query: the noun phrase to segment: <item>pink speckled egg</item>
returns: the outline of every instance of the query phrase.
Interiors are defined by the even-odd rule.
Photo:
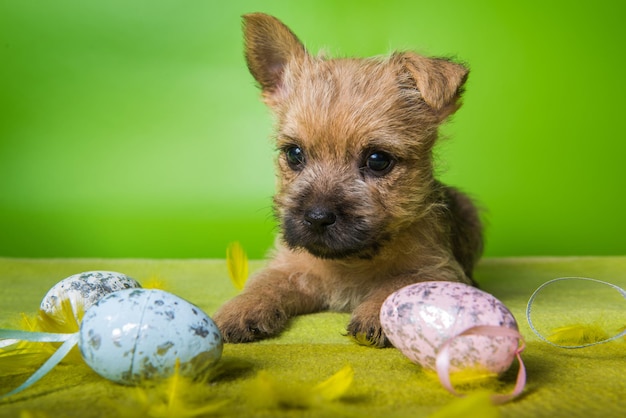
[[[450,373],[471,369],[481,370],[493,373],[500,373],[508,369],[513,361],[518,347],[518,339],[513,337],[477,335],[456,336],[473,326],[500,326],[518,330],[516,320],[508,309],[493,296],[472,286],[460,283],[437,281],[431,281],[410,285],[399,290],[388,297],[382,306],[380,316],[382,327],[386,335],[393,345],[412,361],[430,370],[436,370],[436,358],[441,345],[453,338],[449,343],[450,363]]]

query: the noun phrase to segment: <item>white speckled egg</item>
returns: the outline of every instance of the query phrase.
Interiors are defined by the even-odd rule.
[[[494,373],[500,373],[508,369],[513,361],[518,344],[518,338],[499,336],[467,335],[456,338],[460,333],[474,326],[502,326],[518,330],[517,323],[510,311],[495,297],[474,287],[460,283],[436,281],[413,284],[403,288],[388,297],[382,306],[380,317],[383,330],[393,345],[412,361],[430,370],[436,370],[436,358],[440,347],[451,338],[455,338],[449,345],[451,373],[473,368]]]
[[[173,374],[177,358],[179,359],[181,376],[196,377],[218,361],[221,356],[223,346],[222,337],[216,325],[201,309],[173,294],[158,289],[126,289],[105,296],[86,312],[79,332],[79,347],[84,360],[92,369],[105,378],[124,384],[136,384],[143,380],[165,378]]]
[[[140,288],[141,286],[138,282],[122,273],[107,271],[90,271],[73,275],[59,282],[50,289],[43,299],[41,303],[40,309],[49,314],[54,316],[60,309],[60,301],[65,298],[69,299],[75,316],[79,321],[81,315],[100,299],[104,296],[108,294],[119,290],[131,288]]]

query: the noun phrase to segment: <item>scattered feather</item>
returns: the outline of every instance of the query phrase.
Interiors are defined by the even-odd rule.
[[[4,347],[0,350],[0,369],[4,375],[18,374],[28,372],[41,366],[50,355],[50,351],[46,347],[47,343],[35,343],[19,342],[12,345]]]
[[[20,413],[19,417],[22,418],[49,418],[49,415],[44,412],[40,411],[28,410],[21,410]]]
[[[313,392],[322,399],[326,401],[333,401],[342,397],[347,391],[353,383],[354,371],[351,366],[347,365],[346,366],[329,378],[314,387]]]
[[[604,331],[602,327],[598,325],[580,324],[574,324],[572,325],[566,326],[553,329],[551,333],[547,338],[550,342],[564,346],[574,346],[591,344],[607,340],[611,337]]]
[[[368,339],[367,333],[358,333],[354,335],[350,335],[351,339],[355,342],[360,345],[371,347],[375,346],[376,344],[374,341],[369,338]]]
[[[457,385],[481,385],[498,383],[497,379],[499,374],[480,368],[469,368],[463,370],[452,373],[450,379],[452,384]]]
[[[489,371],[481,368],[467,368],[462,370],[456,371],[450,374],[450,381],[453,386],[463,387],[467,389],[478,388],[488,388],[494,391],[500,387],[501,383],[498,379],[498,374]],[[439,380],[437,373],[435,371],[425,370],[426,374],[434,380]]]
[[[152,275],[146,280],[142,282],[142,287],[146,289],[151,289],[168,290],[169,287],[164,279],[157,275]]]
[[[618,334],[620,334],[624,333],[624,335],[622,336],[626,341],[626,326],[622,327],[618,329]]]
[[[54,333],[61,333],[72,334],[78,332],[85,312],[84,306],[78,300],[74,306],[68,298],[61,298],[59,304],[59,308],[53,312],[49,313],[40,309],[36,318],[36,322],[34,325],[36,331],[40,331]]]
[[[177,361],[174,374],[161,382],[154,383],[149,386],[138,386],[129,391],[130,395],[128,403],[114,403],[121,417],[128,417],[143,416],[153,418],[190,418],[213,414],[227,404],[229,400],[209,400],[210,396],[206,393],[209,388],[205,381],[196,381],[180,375],[180,362]]]
[[[260,371],[251,383],[251,387],[248,391],[251,401],[259,407],[264,408],[304,409],[310,407],[310,388],[303,388],[302,385],[285,384],[269,374],[265,371]]]
[[[229,277],[237,290],[241,290],[243,289],[248,278],[248,258],[243,248],[239,242],[232,242],[227,248],[226,255],[226,259]]]
[[[491,393],[484,391],[479,391],[465,397],[456,399],[433,414],[428,417],[431,418],[463,418],[470,417],[493,418],[499,418],[501,415],[499,409],[491,402]]]
[[[0,350],[0,370],[7,375],[27,372],[43,364],[50,353],[46,343],[35,343],[10,339],[1,340],[2,344]],[[36,331],[36,318],[31,318],[22,312],[18,327],[25,331]]]
[[[73,334],[78,332],[84,315],[85,310],[83,304],[76,302],[74,306],[69,299],[65,298],[60,300],[59,309],[52,313],[48,313],[40,309],[36,318],[33,331],[67,334]],[[63,362],[76,363],[83,363],[82,357],[77,346],[74,346],[68,354],[63,360]],[[46,344],[50,355],[53,354],[60,345],[59,343]]]
[[[253,402],[260,407],[290,409],[307,409],[340,399],[352,385],[354,374],[352,367],[347,365],[328,379],[314,386],[303,383],[297,384],[281,381],[264,371],[259,372],[257,376],[251,383],[249,393]]]
[[[71,334],[78,332],[80,322],[85,312],[81,305],[73,306],[69,299],[61,299],[58,311],[50,314],[40,309],[36,316],[28,316],[22,312],[19,327],[23,331]],[[46,343],[22,341],[15,341],[15,343],[0,348],[0,369],[6,374],[13,374],[33,370],[42,365],[59,347],[61,343]],[[74,347],[62,361],[66,363],[83,363],[82,357],[77,347]]]

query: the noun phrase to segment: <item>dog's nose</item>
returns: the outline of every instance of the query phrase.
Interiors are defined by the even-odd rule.
[[[327,227],[334,224],[336,221],[336,215],[330,210],[326,208],[322,207],[313,207],[305,212],[304,216],[305,222],[310,228],[318,231],[322,231]]]

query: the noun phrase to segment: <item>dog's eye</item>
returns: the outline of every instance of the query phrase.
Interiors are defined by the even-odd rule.
[[[392,156],[385,152],[380,151],[376,151],[369,154],[365,162],[365,167],[372,173],[376,175],[381,176],[386,174],[392,169],[395,162]]]
[[[288,164],[291,169],[297,171],[302,169],[304,165],[305,161],[303,150],[297,146],[289,146],[284,151],[286,158]]]

